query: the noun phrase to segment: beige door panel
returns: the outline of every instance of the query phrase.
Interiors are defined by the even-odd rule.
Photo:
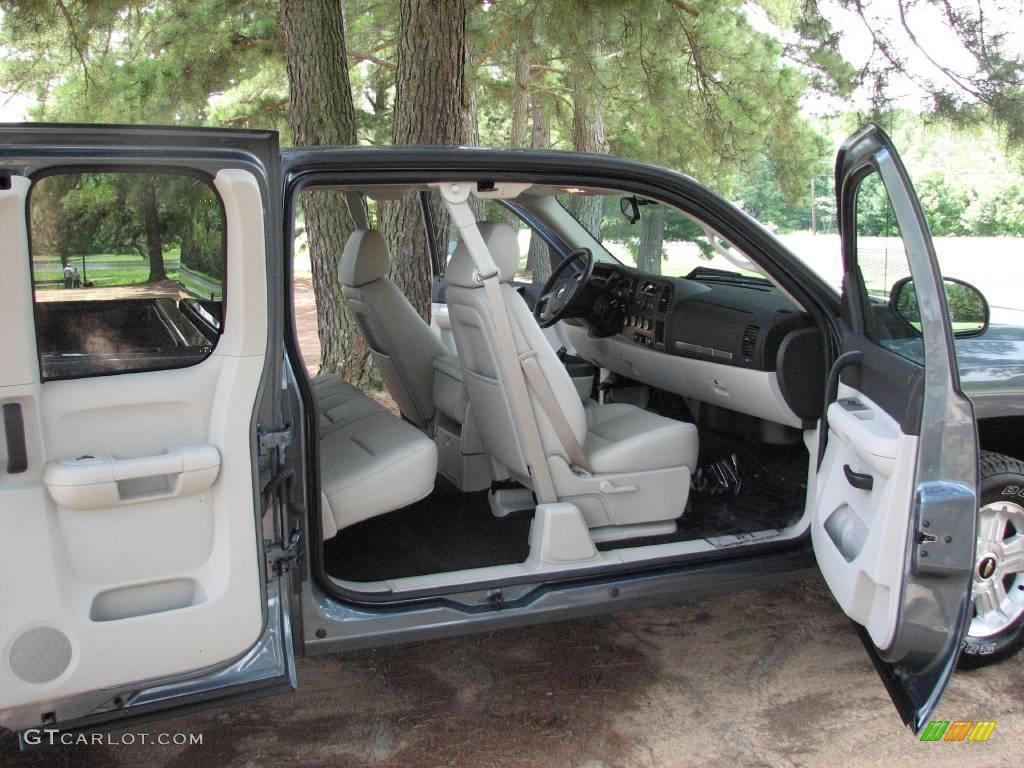
[[[218,172],[214,183],[224,203],[228,244],[223,333],[212,355],[193,367],[39,383],[24,207],[29,180],[15,177],[9,190],[0,192],[0,222],[5,232],[0,258],[6,279],[0,282],[0,299],[14,318],[16,332],[0,335],[0,403],[20,402],[24,416],[29,469],[21,474],[0,473],[0,562],[4,563],[0,601],[0,710],[104,688],[209,668],[237,658],[254,644],[263,630],[264,610],[251,435],[253,413],[263,373],[267,340],[267,280],[262,198],[255,176],[239,169]]]
[[[884,512],[904,506],[912,496],[918,437],[902,433],[899,424],[880,407],[853,388],[841,384],[839,399],[828,406],[829,441],[819,472],[811,531],[819,566],[838,603],[853,620],[865,626],[876,646],[885,650],[892,642],[897,623],[907,532],[905,518]],[[872,479],[870,490],[855,487],[847,478],[847,473]]]

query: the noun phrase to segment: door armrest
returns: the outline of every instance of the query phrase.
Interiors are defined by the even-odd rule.
[[[84,510],[104,509],[130,503],[195,495],[209,488],[218,477],[221,461],[218,449],[211,445],[171,447],[161,454],[122,459],[106,455],[85,455],[48,462],[44,469],[43,478],[51,498],[65,508]]]

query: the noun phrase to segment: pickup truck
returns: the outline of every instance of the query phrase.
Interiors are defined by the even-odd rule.
[[[848,138],[835,162],[844,290],[838,292],[746,213],[686,175],[618,158],[568,153],[421,147],[279,148],[273,132],[155,127],[0,125],[0,302],[8,322],[0,339],[0,518],[0,726],[19,731],[92,729],[293,688],[296,656],[494,629],[801,579],[819,573],[855,627],[906,725],[920,733],[956,667],[1005,659],[1024,642],[1024,329],[992,323],[978,289],[941,273],[924,215],[894,146],[873,124]],[[196,296],[177,285],[67,288],[36,284],[32,265],[68,209],[44,188],[54,176],[101,173],[165,177],[214,206],[221,245],[222,298]],[[395,405],[390,411],[335,373],[309,376],[298,341],[293,286],[299,229],[312,250],[322,314],[357,331],[357,353],[371,357]],[[638,268],[602,234],[604,226],[637,241],[654,227],[695,233],[735,270],[700,268],[669,274]],[[903,278],[871,272],[857,195],[868,184],[882,185],[897,232]],[[394,280],[412,246],[433,266],[400,290]],[[161,236],[187,242],[183,220],[164,203]],[[522,234],[543,245],[547,267],[530,266]],[[92,222],[106,238],[124,207]],[[388,219],[408,226],[385,237],[375,225]]]

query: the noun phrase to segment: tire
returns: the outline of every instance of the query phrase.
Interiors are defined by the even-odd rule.
[[[1024,462],[996,453],[982,452],[980,463],[980,503],[978,529],[978,548],[972,585],[973,603],[970,625],[962,646],[959,664],[961,668],[977,668],[1003,660],[1015,654],[1024,644],[1024,566],[1015,562],[1003,571],[1006,557],[1001,545],[1010,541],[1024,546]],[[998,603],[1000,610],[991,610]]]

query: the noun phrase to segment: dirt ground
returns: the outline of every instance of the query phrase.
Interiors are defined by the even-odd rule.
[[[92,288],[77,288],[73,290],[58,289],[37,291],[34,298],[38,302],[85,301],[98,300],[143,299],[170,298],[176,300],[182,296],[181,289],[177,282],[172,280],[166,280],[162,282]]]
[[[62,746],[17,754],[11,736],[0,738],[0,764],[6,768],[151,766],[157,768],[204,766],[572,766],[582,768],[661,766],[878,766],[958,766],[1020,766],[1024,760],[1024,656],[985,670],[957,674],[936,715],[945,720],[997,720],[997,726],[987,743],[921,743],[905,730],[851,627],[821,583],[811,582],[785,588],[750,591],[722,598],[612,614],[604,617],[299,661],[299,692],[134,728],[131,733],[202,733],[202,746]]]
[[[317,330],[316,305],[311,278],[295,276],[294,280],[293,293],[295,320],[299,344],[308,371],[311,376],[316,376],[320,362],[320,344]]]

